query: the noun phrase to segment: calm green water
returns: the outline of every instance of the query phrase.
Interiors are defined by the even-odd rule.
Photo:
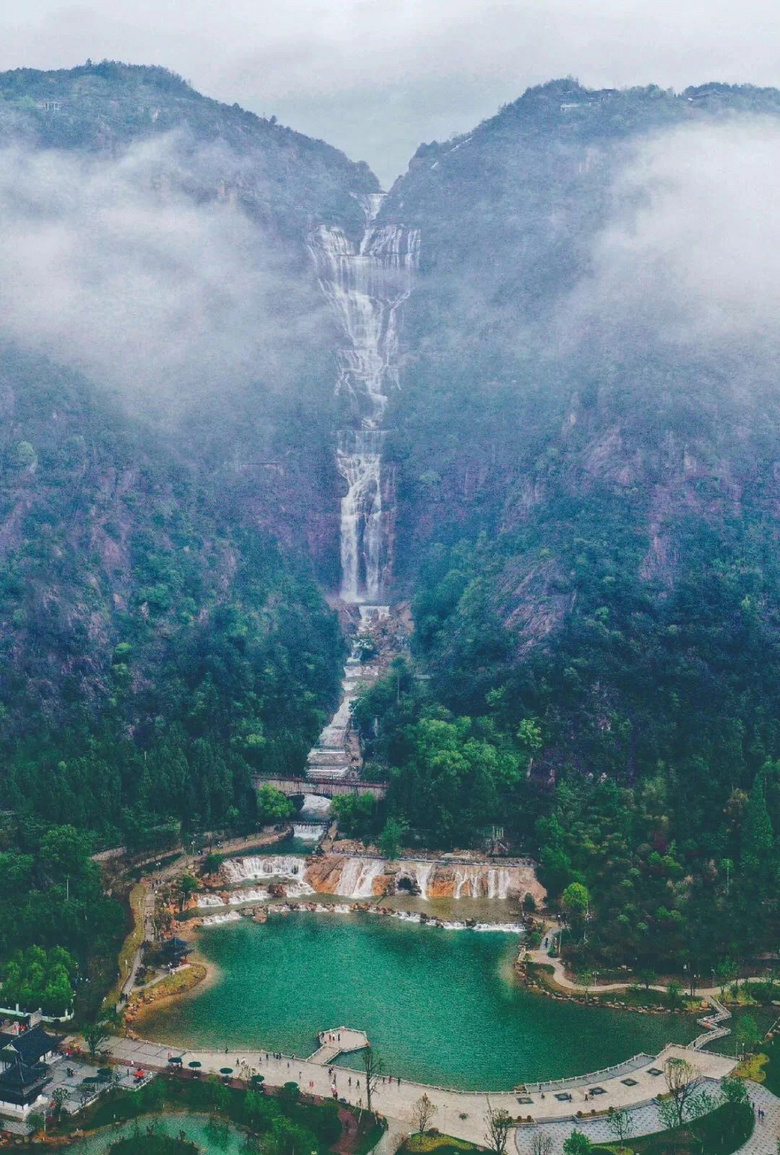
[[[144,1134],[148,1125],[152,1125],[158,1133],[177,1138],[182,1130],[188,1139],[196,1143],[201,1149],[209,1154],[218,1152],[222,1155],[245,1155],[247,1148],[245,1134],[221,1120],[215,1127],[206,1116],[186,1113],[168,1113],[164,1115],[143,1116],[139,1119],[114,1128],[105,1129],[96,1135],[75,1143],[67,1148],[70,1155],[105,1155],[111,1145],[120,1139],[134,1135],[137,1130],[140,1135]]]
[[[579,1074],[624,1060],[639,1051],[657,1052],[667,1041],[687,1042],[699,1031],[690,1019],[617,1012],[556,1001],[524,991],[512,979],[512,964],[519,944],[516,935],[444,930],[365,915],[299,914],[272,917],[263,925],[246,920],[202,931],[201,951],[220,968],[220,979],[204,992],[160,1011],[143,1029],[146,1036],[190,1048],[273,1049],[304,1056],[315,1050],[317,1030],[343,1025],[365,1030],[388,1070],[411,1079],[469,1089],[508,1089],[520,1082]]]

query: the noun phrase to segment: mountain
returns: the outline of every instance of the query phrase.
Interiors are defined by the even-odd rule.
[[[729,895],[729,872],[737,862],[743,912],[760,902],[767,917],[759,942],[769,945],[776,928],[780,801],[778,729],[780,657],[778,330],[773,316],[775,267],[764,268],[769,217],[753,202],[757,155],[777,156],[779,92],[714,84],[676,94],[656,88],[592,91],[566,79],[534,88],[467,135],[421,148],[387,197],[378,220],[420,229],[420,270],[406,311],[403,383],[388,412],[387,458],[396,494],[396,579],[414,603],[416,655],[431,678],[426,691],[409,681],[404,704],[390,685],[360,707],[367,756],[396,778],[389,807],[428,836],[449,844],[497,821],[542,859],[544,883],[555,896],[573,881],[588,883],[601,921],[588,953],[603,965],[631,958],[667,964],[696,938],[700,954],[739,953],[747,930]],[[757,854],[751,807],[762,812],[774,834]],[[512,784],[503,757],[529,770]]]
[[[777,90],[711,84],[677,94],[656,88],[592,91],[566,79],[536,87],[461,138],[422,146],[386,197],[367,167],[275,123],[204,98],[166,70],[106,63],[60,72],[17,71],[0,75],[0,210],[8,226],[0,240],[1,383],[0,646],[3,775],[0,803],[31,825],[66,814],[105,841],[151,842],[178,821],[193,829],[254,821],[251,773],[299,768],[337,696],[344,642],[325,597],[412,603],[414,666],[400,666],[355,708],[365,755],[390,782],[386,807],[355,815],[355,828],[448,847],[478,843],[492,826],[541,860],[543,882],[555,899],[574,883],[589,887],[596,924],[576,949],[591,963],[675,966],[696,947],[703,961],[739,954],[747,934],[768,949],[776,932],[780,845],[780,607],[776,251],[767,191],[779,154]],[[748,920],[761,907],[760,936]]]
[[[300,767],[338,694],[342,639],[315,579],[337,584],[339,480],[328,430],[335,425],[332,323],[307,248],[309,233],[321,223],[354,231],[363,219],[358,198],[377,190],[371,171],[327,145],[244,111],[206,99],[165,69],[106,63],[53,73],[23,69],[0,75],[0,141],[8,177],[1,195],[9,228],[2,257],[19,271],[6,288],[3,335],[0,554],[3,805],[54,822],[63,815],[111,840],[143,837],[170,817],[207,826],[254,813],[251,771]]]

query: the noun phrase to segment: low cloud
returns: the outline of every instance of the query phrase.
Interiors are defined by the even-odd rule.
[[[116,159],[78,157],[55,151],[30,152],[15,146],[0,152],[0,336],[77,369],[136,403],[153,404],[158,411],[177,411],[201,397],[264,378],[282,389],[294,367],[296,353],[320,319],[295,303],[302,290],[293,286],[281,258],[261,229],[240,208],[213,195],[186,196],[177,183],[182,169],[175,137],[137,145]],[[189,185],[197,185],[198,156],[187,156]],[[214,159],[204,155],[202,168],[214,176]]]
[[[776,210],[777,175],[780,170],[780,127],[775,120],[738,118],[720,125],[687,127],[656,136],[642,144],[615,184],[612,222],[596,237],[593,249],[593,274],[577,289],[575,313],[609,327],[640,329],[662,343],[690,345],[702,349],[732,344],[755,346],[780,338],[780,218]]]

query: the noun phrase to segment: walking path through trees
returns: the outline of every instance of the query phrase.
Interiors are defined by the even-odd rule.
[[[561,928],[552,922],[545,927],[541,948],[524,951],[522,959],[541,966],[551,967],[555,984],[562,989],[573,993],[589,995],[625,990],[634,985],[636,980],[632,979],[611,983],[595,985],[585,985],[569,979],[565,972],[564,964],[560,958],[551,954],[555,947],[556,939],[561,935]],[[705,1029],[690,1046],[697,1050],[719,1038],[727,1036],[731,1029],[724,1024],[731,1018],[731,1013],[720,1000],[723,994],[722,987],[697,987],[694,994],[712,1006],[712,1013],[697,1020]],[[667,994],[667,987],[655,984],[647,984],[647,989]],[[760,977],[743,979],[742,982],[763,981]]]

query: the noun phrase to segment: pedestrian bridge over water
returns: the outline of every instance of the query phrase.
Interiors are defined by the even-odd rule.
[[[346,794],[372,794],[379,798],[385,798],[388,783],[384,782],[366,782],[356,779],[340,778],[336,779],[323,776],[293,777],[263,777],[258,775],[253,777],[255,789],[267,784],[288,796],[315,795],[330,797]]]

